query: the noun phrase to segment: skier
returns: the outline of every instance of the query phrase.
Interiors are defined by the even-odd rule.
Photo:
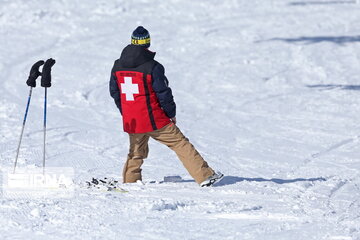
[[[122,52],[120,58],[115,61],[111,73],[109,85],[110,94],[123,117],[123,130],[129,134],[130,142],[130,150],[123,171],[123,183],[132,183],[142,179],[141,173],[143,161],[148,155],[148,141],[150,137],[167,146],[175,152],[189,173],[201,187],[206,186],[210,186],[219,181],[224,176],[220,172],[216,173],[209,167],[207,163],[176,125],[176,106],[173,98],[172,91],[168,85],[169,83],[165,75],[165,70],[163,66],[154,59],[155,53],[147,49],[150,47],[150,36],[148,31],[140,25],[133,32],[131,38],[131,44],[125,47]]]

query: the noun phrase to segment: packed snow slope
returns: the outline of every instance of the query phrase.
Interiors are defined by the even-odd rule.
[[[154,141],[150,141],[150,154],[143,166],[144,185],[132,184],[123,185],[129,193],[107,193],[77,188],[72,199],[10,199],[0,196],[0,239],[272,239],[360,239],[360,128],[359,124],[360,98],[360,3],[350,0],[238,0],[211,1],[199,0],[140,1],[20,0],[1,0],[0,5],[0,122],[0,168],[4,169],[13,166],[29,89],[25,84],[31,64],[40,59],[55,58],[57,62],[53,68],[53,85],[48,91],[48,118],[47,167],[71,167],[75,169],[74,181],[78,184],[93,177],[113,176],[121,179],[121,173],[128,149],[128,137],[122,130],[121,117],[108,93],[108,82],[113,62],[129,42],[131,33],[140,24],[150,31],[152,42],[151,49],[157,52],[156,59],[164,65],[177,105],[178,125],[213,168],[224,173],[226,177],[217,187],[201,189],[190,177],[172,151]],[[19,159],[18,167],[42,165],[42,126],[44,89],[38,86],[34,90]],[[164,176],[179,175],[185,180],[178,183],[161,183]]]

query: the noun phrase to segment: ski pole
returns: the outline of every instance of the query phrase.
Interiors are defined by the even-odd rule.
[[[45,170],[46,152],[46,135],[47,115],[47,88],[50,87],[51,87],[51,69],[54,64],[55,64],[55,60],[51,58],[45,61],[42,71],[41,86],[45,88],[44,105],[44,114],[43,137],[43,174],[45,174]]]
[[[25,128],[26,121],[29,108],[32,94],[32,90],[35,86],[36,88],[36,80],[41,74],[39,70],[39,67],[44,64],[44,61],[42,60],[38,61],[31,67],[31,68],[29,76],[26,82],[27,85],[30,86],[29,97],[28,95],[28,100],[24,117],[22,128],[18,145],[17,150],[16,156],[15,160],[13,173],[15,173],[21,144],[24,130]]]
[[[47,112],[47,87],[45,87],[45,91],[44,104],[44,120],[43,131],[44,135],[43,140],[43,174],[45,171],[45,162],[46,146],[46,128]]]
[[[30,89],[27,104],[25,114],[24,116],[22,128],[18,145],[17,150],[17,152],[15,160],[13,173],[15,173],[16,169],[17,163],[18,158],[21,144],[24,130],[26,122],[28,112],[30,104],[32,93],[32,88],[34,87],[30,87]]]

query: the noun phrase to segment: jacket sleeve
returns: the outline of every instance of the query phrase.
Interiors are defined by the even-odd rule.
[[[165,70],[163,66],[159,63],[158,63],[153,67],[152,74],[152,86],[159,100],[160,104],[160,105],[165,112],[168,117],[172,118],[176,116],[176,105],[174,101],[171,88],[169,87],[169,83],[165,75]]]
[[[112,71],[109,83],[109,89],[111,97],[113,98],[115,103],[121,114],[122,114],[121,104],[120,95],[120,91],[118,86],[117,83],[116,77],[114,73]]]

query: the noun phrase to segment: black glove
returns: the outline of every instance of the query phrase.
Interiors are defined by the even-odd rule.
[[[41,86],[44,87],[51,87],[51,69],[53,65],[54,65],[56,61],[53,59],[51,58],[47,60],[46,61],[43,67],[42,71]]]
[[[29,76],[26,82],[27,85],[32,87],[36,87],[36,80],[41,74],[40,70],[39,72],[39,67],[45,63],[43,62],[45,61],[41,60],[37,62],[36,62],[31,68]]]

